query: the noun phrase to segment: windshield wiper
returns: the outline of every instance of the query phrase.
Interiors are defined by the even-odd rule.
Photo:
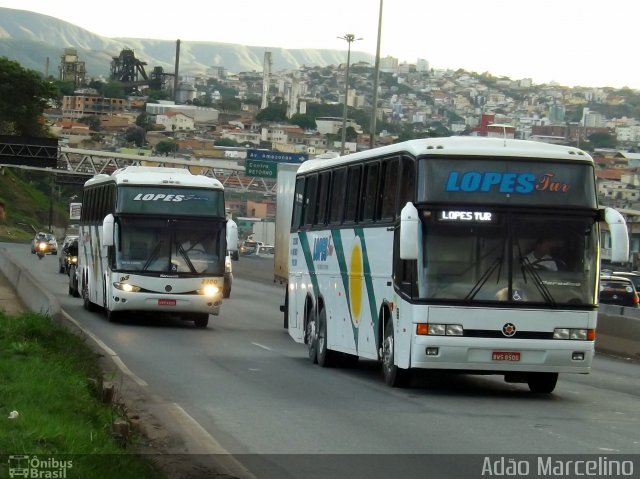
[[[466,301],[470,302],[475,297],[485,284],[496,269],[498,269],[498,282],[500,275],[502,261],[502,257],[498,257],[481,276],[474,286],[472,288],[465,298]]]
[[[177,248],[178,251],[183,258],[185,262],[189,268],[192,274],[196,274],[196,270],[191,261],[187,253],[180,242],[176,242]]]
[[[555,301],[552,295],[533,266],[532,264],[526,256],[521,256],[520,259],[521,269],[523,277],[525,284],[527,283],[527,271],[532,277],[532,281],[538,290],[545,301],[551,305],[555,306]]]
[[[157,243],[144,265],[142,269],[142,271],[146,271],[150,265],[156,258],[158,254],[163,243],[163,241],[162,240]]]

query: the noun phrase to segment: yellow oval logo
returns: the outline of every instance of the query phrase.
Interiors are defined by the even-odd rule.
[[[354,326],[358,326],[360,319],[363,295],[363,263],[362,250],[359,238],[356,238],[352,247],[351,257],[349,271],[349,281],[350,303],[352,315],[352,319]]]

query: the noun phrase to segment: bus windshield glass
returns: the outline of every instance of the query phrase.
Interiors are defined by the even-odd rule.
[[[181,276],[223,274],[226,245],[223,220],[210,221],[204,220],[159,219],[119,217],[115,226],[115,269],[122,272],[176,275]]]
[[[515,304],[527,303],[552,306],[565,305],[595,305],[595,298],[597,243],[597,226],[593,217],[528,214],[513,212],[451,210],[423,211],[422,234],[422,257],[418,269],[417,299],[475,303],[488,301]]]

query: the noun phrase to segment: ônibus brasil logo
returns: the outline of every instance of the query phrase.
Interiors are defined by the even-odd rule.
[[[73,461],[69,460],[60,460],[50,457],[42,459],[37,456],[21,455],[9,455],[8,459],[9,471],[9,478],[21,477],[26,478],[38,478],[63,479],[67,478],[67,470],[73,469]]]

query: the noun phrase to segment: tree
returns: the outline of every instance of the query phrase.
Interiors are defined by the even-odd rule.
[[[264,121],[283,122],[287,121],[286,113],[287,107],[284,103],[280,104],[270,103],[268,107],[260,111],[256,116],[256,121]]]
[[[167,156],[172,153],[176,152],[178,148],[178,144],[174,141],[166,140],[162,140],[156,145],[155,150],[157,154]]]
[[[136,125],[132,125],[126,129],[125,134],[125,139],[129,142],[134,142],[135,146],[140,147],[144,146],[145,142],[145,132],[144,128]]]
[[[25,69],[17,62],[9,60],[5,57],[0,57],[0,134],[23,136],[47,136],[48,130],[41,120],[44,111],[48,106],[48,102],[57,98],[58,94],[57,90],[53,84],[42,80],[37,72]]]
[[[142,113],[136,117],[135,125],[139,126],[146,131],[148,131],[153,130],[154,126],[154,122],[152,116],[151,116],[146,113]]]
[[[594,133],[588,136],[588,140],[593,148],[609,148],[614,149],[617,145],[616,138],[612,135],[608,133]]]
[[[230,138],[221,138],[214,141],[215,146],[222,146],[235,147],[239,146],[238,142]]]
[[[90,129],[91,130],[95,132],[99,132],[101,128],[101,123],[100,118],[94,115],[88,115],[83,117],[79,119],[78,118],[78,122],[88,125]]]
[[[103,90],[103,96],[107,98],[122,98],[122,99],[126,98],[124,87],[122,82],[116,81],[110,81],[104,85]]]
[[[294,114],[289,120],[291,124],[294,124],[308,130],[312,129],[316,129],[317,127],[315,119],[311,116],[307,114]]]

